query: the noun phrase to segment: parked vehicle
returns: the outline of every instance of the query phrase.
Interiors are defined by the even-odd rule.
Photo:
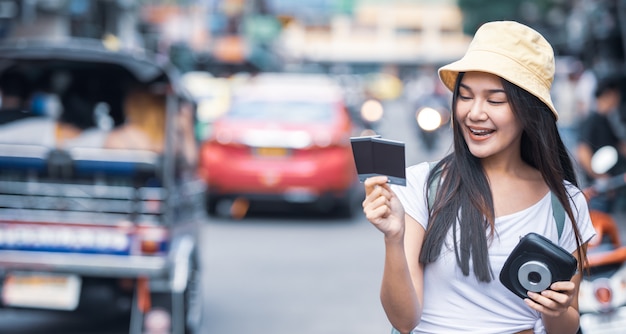
[[[0,76],[10,72],[24,77],[32,100],[24,109],[31,116],[0,126],[0,279],[2,283],[1,306],[7,308],[47,309],[79,313],[97,318],[130,313],[130,333],[145,333],[158,322],[170,324],[168,333],[198,333],[202,311],[199,229],[204,217],[204,186],[195,173],[195,163],[188,157],[190,143],[187,128],[193,129],[193,106],[179,84],[175,69],[166,62],[157,61],[141,50],[110,49],[99,41],[66,39],[60,40],[21,40],[0,44]],[[124,100],[131,88],[149,91],[165,102],[160,113],[132,116],[140,120],[164,117],[160,131],[163,143],[149,142],[162,150],[107,148],[103,147],[112,132],[130,121]],[[128,136],[125,141],[129,145],[137,145],[137,136]]]
[[[236,89],[229,110],[220,118],[215,121],[212,136],[202,144],[200,159],[200,172],[208,186],[207,193],[208,209],[211,214],[221,213],[228,214],[232,203],[245,203],[243,211],[247,210],[247,205],[268,202],[296,204],[315,209],[321,212],[351,214],[358,204],[359,185],[352,156],[349,138],[354,134],[355,127],[346,109],[340,87],[327,75],[263,73],[257,75]]]
[[[590,212],[593,225],[597,233],[596,240],[591,241],[588,250],[588,272],[584,275],[580,285],[579,296],[580,332],[585,334],[602,333],[622,333],[626,327],[626,244],[623,244],[620,234],[620,227],[611,214],[592,210]],[[613,149],[607,147],[599,150],[594,156],[592,162],[592,167],[597,173],[602,174],[609,170],[617,161],[617,152]],[[613,176],[610,180],[592,185],[586,192],[590,196],[620,188],[626,185],[626,174]]]

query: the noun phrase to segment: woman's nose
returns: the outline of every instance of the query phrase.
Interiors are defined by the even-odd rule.
[[[484,120],[487,118],[487,114],[484,111],[484,103],[478,99],[475,99],[470,107],[469,111],[468,112],[468,117],[472,120]]]

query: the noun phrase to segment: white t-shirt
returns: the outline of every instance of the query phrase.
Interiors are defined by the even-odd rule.
[[[502,267],[508,255],[518,243],[520,238],[530,232],[541,234],[570,252],[574,252],[576,248],[575,235],[567,214],[560,241],[552,210],[551,194],[547,193],[541,200],[528,208],[508,215],[497,217],[495,222],[496,234],[489,246],[489,259],[495,278],[489,283],[479,282],[473,273],[472,264],[470,259],[470,276],[464,276],[457,264],[452,243],[452,233],[448,235],[446,244],[451,246],[441,251],[441,255],[436,261],[425,266],[424,275],[424,306],[421,320],[413,333],[478,333],[482,334],[495,333],[514,333],[531,328],[537,333],[545,333],[539,312],[533,310],[526,306],[522,299],[505,288],[498,279]],[[406,213],[417,221],[426,229],[428,222],[428,206],[426,196],[426,183],[429,170],[429,163],[421,163],[407,168],[407,186],[391,186],[403,204]],[[586,199],[578,189],[570,184],[566,187],[572,199],[570,202],[577,218],[577,224],[583,240],[587,241],[596,235],[590,220]]]

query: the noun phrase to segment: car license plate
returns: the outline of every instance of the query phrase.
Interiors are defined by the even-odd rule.
[[[260,147],[256,149],[256,154],[263,157],[281,157],[286,156],[288,152],[286,148],[276,147]]]
[[[11,306],[47,309],[66,310],[70,311],[76,309],[79,299],[81,287],[81,278],[76,275],[69,275],[38,273],[11,273],[5,277],[2,293],[2,298],[4,305]]]

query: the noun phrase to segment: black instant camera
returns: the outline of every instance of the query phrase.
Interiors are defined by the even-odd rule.
[[[538,292],[548,289],[553,282],[560,281],[568,281],[575,274],[577,267],[577,261],[574,256],[548,239],[536,233],[530,233],[523,237],[506,260],[499,277],[503,285],[521,298],[527,298],[527,291]]]

